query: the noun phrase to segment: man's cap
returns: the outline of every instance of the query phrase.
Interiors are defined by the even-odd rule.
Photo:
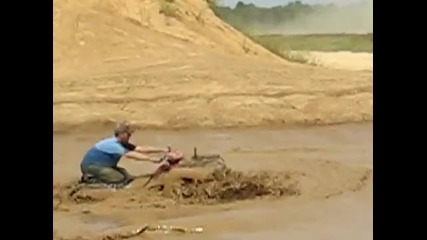
[[[134,126],[132,126],[129,122],[125,121],[121,122],[119,122],[114,130],[114,133],[117,134],[126,133],[133,134],[135,131],[136,130]]]

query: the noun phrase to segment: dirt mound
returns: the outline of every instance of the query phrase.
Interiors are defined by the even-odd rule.
[[[54,63],[57,69],[55,76],[64,76],[82,70],[99,73],[122,67],[114,65],[119,62],[132,65],[132,61],[137,60],[142,63],[153,64],[166,58],[184,58],[188,53],[189,49],[197,50],[204,52],[208,50],[241,55],[256,55],[274,57],[269,52],[255,44],[240,33],[217,18],[209,7],[206,0],[187,0],[183,1],[173,0],[103,0],[78,0],[72,1],[54,0]],[[101,66],[98,71],[94,71],[97,66]],[[84,59],[84,64],[80,61]]]

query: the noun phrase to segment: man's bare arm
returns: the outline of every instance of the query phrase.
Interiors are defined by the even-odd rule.
[[[156,163],[160,163],[161,161],[161,159],[155,158],[139,152],[135,151],[128,151],[124,156],[128,158],[130,158],[137,161],[144,161]]]
[[[148,154],[153,153],[164,153],[168,152],[168,148],[167,147],[163,148],[154,147],[150,146],[136,146],[135,151],[136,151],[140,153]]]

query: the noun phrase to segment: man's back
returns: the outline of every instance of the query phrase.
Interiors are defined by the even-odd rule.
[[[84,165],[92,164],[100,166],[111,167],[116,166],[122,156],[128,151],[115,137],[110,137],[112,138],[107,138],[100,141],[93,146],[85,155],[83,159],[81,164]]]

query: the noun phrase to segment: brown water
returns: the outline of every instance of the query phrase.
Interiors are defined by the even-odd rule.
[[[194,146],[198,147],[200,153],[221,153],[230,168],[243,171],[299,171],[304,173],[306,177],[300,181],[302,196],[282,199],[272,199],[250,200],[228,204],[209,206],[198,205],[192,206],[176,206],[164,209],[127,209],[123,207],[127,203],[117,200],[112,208],[105,205],[79,205],[67,212],[54,212],[54,226],[59,236],[67,236],[98,235],[106,231],[126,225],[132,225],[148,223],[163,223],[188,226],[203,226],[206,233],[194,235],[166,235],[147,233],[145,237],[157,239],[249,239],[373,239],[373,225],[372,174],[360,186],[361,173],[367,169],[372,173],[373,169],[372,123],[334,126],[274,130],[258,129],[232,130],[162,131],[138,131],[133,138],[134,143],[163,146],[169,145],[190,154]],[[54,135],[54,183],[64,183],[79,176],[79,161],[86,150],[99,138],[109,136],[109,131],[95,134]],[[152,171],[156,166],[152,164],[138,163],[124,159],[122,165],[128,168],[131,173],[138,174]],[[90,215],[80,212],[90,210]]]

